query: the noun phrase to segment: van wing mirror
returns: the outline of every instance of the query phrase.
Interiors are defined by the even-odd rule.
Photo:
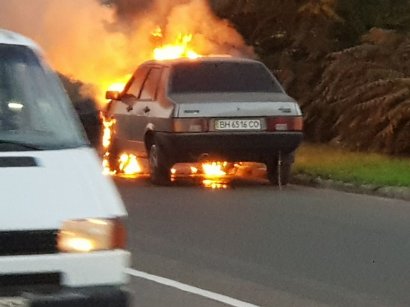
[[[120,94],[120,92],[118,91],[107,91],[105,97],[106,99],[113,100],[117,100],[119,98]]]

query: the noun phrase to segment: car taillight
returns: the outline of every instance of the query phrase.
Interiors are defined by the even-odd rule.
[[[271,117],[267,118],[267,130],[270,131],[302,131],[303,129],[303,118],[300,116],[289,116],[287,117]]]
[[[174,119],[173,122],[173,131],[176,132],[203,132],[208,131],[208,121],[204,119],[200,118],[186,118],[182,119]]]

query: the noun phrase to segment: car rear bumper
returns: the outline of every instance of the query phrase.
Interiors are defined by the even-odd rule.
[[[274,132],[252,133],[217,133],[176,133],[157,132],[156,137],[159,144],[173,163],[186,162],[195,162],[206,154],[213,157],[230,161],[245,161],[266,162],[278,155],[279,152],[285,155],[294,152],[300,144],[303,138],[303,132]]]
[[[19,298],[13,297],[14,304],[10,303],[8,306],[20,306],[41,307],[45,306],[62,307],[112,307],[110,306],[123,307],[130,306],[130,296],[128,292],[116,286],[101,286],[97,287],[73,288],[64,288],[56,290],[34,290],[26,289]],[[19,304],[15,302],[19,299]],[[0,302],[2,299],[0,296]]]

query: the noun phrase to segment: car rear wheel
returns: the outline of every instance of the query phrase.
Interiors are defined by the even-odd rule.
[[[160,146],[154,142],[151,146],[149,150],[149,156],[150,178],[152,183],[158,185],[166,185],[170,184],[171,180],[170,168],[168,163],[167,163],[165,158],[165,154]]]
[[[292,162],[286,161],[282,161],[281,166],[280,164],[279,166],[277,161],[275,162],[267,163],[267,177],[271,184],[276,185],[286,185],[289,183],[291,175]]]

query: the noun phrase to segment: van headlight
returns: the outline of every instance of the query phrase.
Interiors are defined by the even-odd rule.
[[[82,220],[70,220],[63,223],[58,235],[58,248],[60,252],[73,253],[89,252],[96,251],[118,249],[124,249],[126,244],[126,233],[125,228],[121,220],[117,219],[86,219]]]

